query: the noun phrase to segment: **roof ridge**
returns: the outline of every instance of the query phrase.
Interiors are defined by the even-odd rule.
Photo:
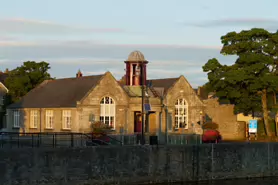
[[[67,80],[72,79],[82,79],[92,77],[96,77],[103,76],[106,74],[100,74],[96,75],[93,75],[83,76],[80,78],[73,77],[63,78],[54,79],[54,81],[61,80],[65,80],[69,79]]]
[[[149,79],[146,81],[155,80],[162,80],[175,79],[179,79],[179,77],[174,77],[170,78],[163,78],[153,79]]]

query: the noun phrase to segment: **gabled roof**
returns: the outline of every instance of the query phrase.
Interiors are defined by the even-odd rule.
[[[85,76],[78,78],[68,78],[52,80],[45,81],[39,85],[39,86],[32,90],[23,97],[22,100],[7,107],[10,109],[15,108],[47,108],[70,107],[76,107],[76,102],[81,100],[93,87],[95,87],[104,75]]]
[[[6,91],[7,93],[8,91],[8,89],[7,89],[5,81],[8,76],[9,76],[8,73],[6,73],[0,72],[0,84]]]
[[[148,95],[151,97],[160,97],[165,95],[166,92],[167,94],[168,89],[170,89],[179,78],[167,78],[163,79],[155,79],[147,80],[147,84],[151,85],[147,88],[148,90]],[[141,87],[142,86],[126,86],[122,84],[119,81],[119,83],[128,94],[131,97],[138,97],[142,96]]]
[[[147,84],[150,84],[152,88],[153,87],[156,90],[163,88],[163,94],[166,94],[169,89],[178,81],[179,77],[177,78],[171,78],[159,79],[155,79],[147,80]],[[161,94],[161,92],[158,93]]]

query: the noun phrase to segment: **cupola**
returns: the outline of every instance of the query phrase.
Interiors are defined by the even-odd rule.
[[[127,60],[125,61],[126,65],[126,85],[129,86],[135,86],[146,85],[147,75],[146,77],[147,71],[147,70],[146,66],[148,62],[145,58],[143,54],[139,51],[138,52],[137,50],[130,53]]]

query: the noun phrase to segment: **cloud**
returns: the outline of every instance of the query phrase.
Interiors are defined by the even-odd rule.
[[[1,65],[6,64],[11,62],[11,61],[7,59],[1,59],[0,57],[0,64],[3,64]]]
[[[5,42],[4,44],[0,45],[0,49],[4,49],[7,51],[13,51],[4,53],[2,54],[8,58],[18,58],[16,57],[25,58],[62,58],[66,57],[71,58],[92,58],[90,57],[99,58],[108,58],[126,59],[129,53],[134,50],[138,50],[142,51],[147,59],[151,61],[154,60],[171,60],[175,61],[180,60],[185,60],[185,58],[181,58],[180,55],[187,55],[191,56],[193,55],[197,55],[201,52],[206,55],[210,53],[219,53],[220,47],[215,47],[193,46],[161,45],[139,45],[111,44],[101,43],[97,41],[85,40],[57,41],[53,40],[51,41],[21,42]],[[187,58],[187,60],[192,61],[194,58]],[[156,58],[151,57],[156,55]]]
[[[213,20],[208,20],[199,22],[191,23],[187,23],[183,22],[184,25],[198,27],[204,28],[225,27],[243,27],[241,26],[248,27],[261,27],[267,29],[278,29],[278,20],[274,19],[253,18],[252,18],[229,18],[225,19]]]
[[[139,50],[144,54],[146,59],[149,61],[147,70],[149,78],[162,78],[177,77],[183,74],[189,81],[189,82],[202,85],[205,78],[206,78],[206,74],[202,72],[202,66],[211,58],[215,57],[219,59],[221,63],[230,63],[235,60],[233,58],[220,55],[220,49],[210,47],[184,46],[162,45],[133,45],[111,44],[100,43],[96,41],[77,41],[52,41],[33,43],[33,44],[22,42],[18,45],[0,46],[1,65],[2,71],[6,68],[12,69],[22,64],[22,62],[30,60],[37,61],[45,61],[50,63],[51,67],[50,74],[55,77],[74,77],[79,68],[85,74],[90,75],[102,73],[110,71],[114,74],[117,79],[121,78],[125,73],[125,66],[124,62],[132,51]]]
[[[43,60],[52,63],[50,64],[71,65],[75,66],[77,65],[88,66],[109,67],[113,67],[122,66],[123,65],[126,58],[117,58],[119,59],[113,58],[95,58],[91,57],[93,58],[44,58]],[[176,67],[199,67],[200,65],[201,64],[195,61],[171,60],[151,60],[148,65],[150,69],[151,68],[164,67],[168,67],[169,69],[169,65]],[[5,59],[7,60],[0,60],[0,63],[8,63],[12,61]],[[25,61],[30,60],[30,58],[28,59],[29,58],[23,59],[23,58],[20,60]]]
[[[18,40],[18,38],[7,36],[0,36],[0,43],[2,41],[6,41],[6,42]]]
[[[36,45],[32,42],[21,42],[14,40],[10,41],[12,40],[0,40],[0,47],[3,46],[16,46],[14,47],[21,46],[33,46]]]
[[[80,47],[84,46],[99,47],[104,47],[111,46],[116,47],[120,45],[123,48],[145,48],[150,49],[154,48],[159,49],[167,49],[171,48],[176,49],[195,49],[216,50],[220,50],[222,46],[212,45],[181,45],[175,44],[177,45],[167,44],[113,44],[98,40],[52,40],[50,39],[46,40],[26,41],[21,40],[17,40],[13,39],[15,40],[8,40],[3,44],[0,43],[0,47],[3,46],[20,46],[24,45],[35,46],[43,47],[45,46],[50,47],[48,46],[60,47],[58,46],[67,47]]]
[[[32,20],[20,18],[12,18],[8,19],[0,19],[0,33],[3,34],[22,34],[27,35],[25,34],[32,35],[50,35],[57,34],[61,35],[66,34],[73,34],[78,33],[76,34],[89,33],[120,33],[125,32],[125,30],[118,28],[95,28],[85,27],[77,25],[71,26],[73,25],[67,25],[51,22],[35,20]]]

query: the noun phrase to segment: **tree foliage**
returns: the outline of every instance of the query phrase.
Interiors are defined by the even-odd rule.
[[[6,85],[9,90],[9,94],[11,97],[13,102],[18,100],[25,95],[31,90],[41,83],[45,80],[51,79],[51,77],[48,71],[50,67],[49,63],[43,61],[38,63],[34,61],[26,61],[19,67],[9,72],[9,75],[5,81]]]
[[[276,92],[278,85],[277,64],[278,48],[278,33],[271,33],[263,29],[254,28],[250,30],[242,31],[238,33],[234,32],[227,33],[226,35],[221,37],[221,39],[223,46],[220,52],[224,55],[236,55],[237,59],[233,65],[222,65],[214,58],[209,60],[203,67],[203,71],[208,73],[209,85],[216,92],[216,96],[220,99],[228,99],[235,107],[234,112],[248,114],[251,112],[262,111],[264,115],[265,124],[267,125],[268,114],[267,99],[267,93]]]

